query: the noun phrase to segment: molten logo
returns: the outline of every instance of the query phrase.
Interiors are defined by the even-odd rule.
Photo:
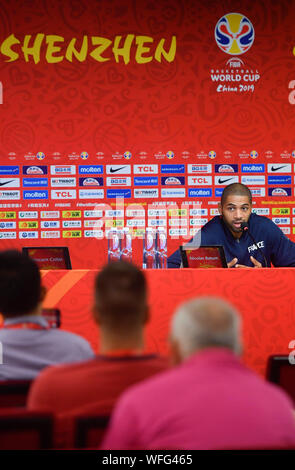
[[[215,27],[215,39],[220,49],[224,52],[231,55],[239,55],[248,51],[254,42],[254,29],[252,24],[247,17],[238,13],[230,13],[220,18]]]

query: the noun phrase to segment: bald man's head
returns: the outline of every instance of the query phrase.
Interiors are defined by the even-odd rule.
[[[198,350],[210,347],[223,347],[228,348],[239,355],[241,350],[240,337],[240,321],[239,316],[235,309],[228,303],[221,299],[210,297],[203,297],[192,300],[182,305],[175,313],[172,323],[171,335],[172,341],[177,342],[180,355],[182,359],[186,358]]]

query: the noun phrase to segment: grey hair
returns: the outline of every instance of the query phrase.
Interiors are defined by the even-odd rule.
[[[220,298],[212,297],[201,297],[187,302],[181,305],[176,311],[172,320],[171,331],[171,337],[178,342],[182,358],[186,358],[192,354],[197,350],[209,347],[225,347],[230,349],[237,355],[241,354],[240,329],[240,318],[238,313],[232,305]]]

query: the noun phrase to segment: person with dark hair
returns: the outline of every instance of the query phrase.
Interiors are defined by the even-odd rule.
[[[4,323],[0,331],[0,340],[3,352],[3,364],[0,364],[0,380],[32,380],[45,367],[54,364],[86,360],[94,355],[90,345],[84,338],[72,333],[50,328],[47,321],[41,314],[43,300],[45,296],[45,289],[41,284],[41,277],[37,264],[30,258],[16,250],[0,251],[0,312],[4,318]]]
[[[56,447],[62,447],[73,446],[73,422],[75,417],[80,414],[109,414],[113,407],[119,395],[129,386],[166,369],[168,365],[168,360],[155,354],[148,354],[144,352],[144,328],[149,318],[145,277],[142,271],[133,265],[126,262],[121,261],[108,264],[98,274],[95,281],[93,316],[100,329],[99,355],[92,360],[72,365],[51,367],[42,372],[33,384],[29,393],[28,402],[29,409],[38,409],[43,408],[56,414],[57,418]]]
[[[239,183],[233,183],[226,187],[223,192],[218,208],[221,216],[216,216],[202,227],[187,245],[192,248],[207,245],[223,245],[228,267],[234,267],[239,268],[248,267],[252,267],[256,268],[273,266],[278,267],[286,267],[295,266],[295,244],[289,239],[285,235],[275,223],[266,217],[252,213],[252,194],[248,187]],[[176,250],[167,260],[169,268],[179,268],[181,265],[181,258],[180,251]]]
[[[188,301],[179,307],[173,317],[170,335],[172,357],[175,367],[128,389],[120,398],[117,403],[101,448],[110,450],[153,449],[182,449],[187,450],[232,449],[295,447],[295,424],[292,401],[285,392],[272,384],[268,383],[244,365],[239,357],[242,351],[241,338],[241,317],[232,305],[220,298],[202,297]]]

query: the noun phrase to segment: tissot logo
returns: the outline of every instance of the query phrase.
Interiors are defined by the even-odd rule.
[[[118,165],[107,165],[106,170],[107,168],[107,174],[130,174],[131,172],[131,165],[126,165],[122,166]]]

